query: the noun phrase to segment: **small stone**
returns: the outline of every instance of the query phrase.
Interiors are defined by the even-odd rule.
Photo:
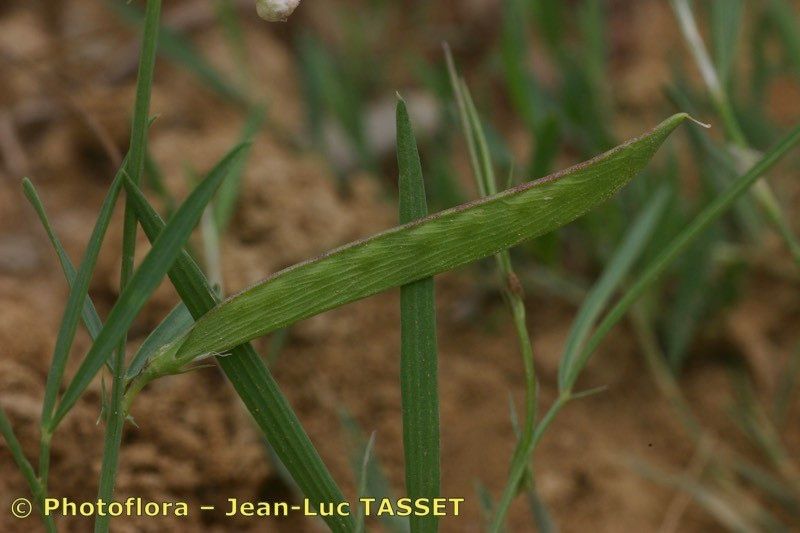
[[[256,0],[256,6],[258,15],[262,18],[271,22],[286,21],[300,3],[300,0]]]

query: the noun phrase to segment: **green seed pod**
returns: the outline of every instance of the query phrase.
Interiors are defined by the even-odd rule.
[[[301,0],[256,0],[256,6],[258,15],[262,18],[271,22],[286,21],[299,4]]]

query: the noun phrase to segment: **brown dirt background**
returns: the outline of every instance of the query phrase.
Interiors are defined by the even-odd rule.
[[[0,299],[0,397],[30,458],[36,457],[41,397],[66,292],[57,262],[18,185],[22,174],[32,177],[72,258],[80,257],[113,168],[86,120],[96,121],[117,147],[125,146],[135,79],[129,74],[114,82],[108,79],[131,61],[134,35],[96,1],[74,0],[42,9],[41,3],[5,1],[0,6],[0,52],[3,60],[0,104]],[[623,462],[632,456],[674,473],[685,469],[694,453],[691,443],[648,375],[631,332],[620,326],[591,362],[580,383],[584,388],[607,384],[607,392],[567,407],[544,439],[535,456],[540,493],[563,532],[657,531],[676,490],[652,483]],[[138,399],[133,412],[139,427],[127,427],[116,496],[220,504],[229,496],[249,500],[290,495],[271,466],[257,431],[222,374],[215,367],[156,382]],[[347,458],[348,442],[338,421],[337,405],[345,405],[367,431],[377,431],[377,452],[397,490],[403,484],[398,378],[398,292],[391,291],[292,326],[286,347],[274,367],[276,377],[337,480],[352,497],[355,486]],[[518,351],[500,299],[485,299],[474,268],[438,277],[444,494],[468,498],[463,519],[444,519],[443,531],[479,531],[479,511],[473,483],[480,478],[495,495],[501,490],[514,440],[508,417],[508,392],[521,398],[523,383]],[[311,152],[296,153],[269,127],[258,136],[247,168],[241,204],[223,248],[226,289],[233,292],[283,267],[394,224],[396,208],[374,176],[353,173],[351,195],[340,195],[327,162]],[[734,447],[751,451],[724,415],[730,398],[726,361],[760,351],[785,357],[792,346],[787,332],[800,330],[797,284],[756,273],[749,277],[737,306],[719,318],[682,379],[688,397],[705,422]],[[177,195],[185,193],[184,167],[206,170],[235,141],[242,123],[241,114],[198,85],[190,74],[161,60],[157,71],[152,110],[159,118],[152,130],[152,149]],[[624,111],[614,127],[621,137],[654,125],[662,110],[654,104],[669,73],[669,55],[682,48],[669,10],[661,1],[617,2],[613,18],[614,92]],[[101,459],[103,427],[97,424],[101,386],[99,378],[59,429],[53,449],[52,494],[93,501]],[[264,24],[251,15],[245,25],[258,88],[271,103],[272,118],[280,129],[298,133],[304,120],[297,75],[288,44],[289,27]],[[555,397],[557,360],[576,309],[559,299],[529,292],[529,320],[545,406]],[[490,34],[494,2],[444,2],[429,26],[405,39],[434,58],[442,36]],[[114,531],[324,531],[312,522],[235,520],[195,513],[187,521],[116,520]],[[117,295],[120,217],[116,217],[90,291],[103,314]],[[37,531],[37,520],[14,521],[6,511],[12,500],[28,492],[5,447],[0,445],[0,531]],[[132,350],[177,300],[171,287],[163,285],[129,336]],[[198,48],[214,60],[227,54],[218,28],[201,24],[191,33]],[[796,83],[774,88],[772,103],[789,124],[798,120]],[[320,28],[338,1],[309,0],[293,23]],[[680,523],[680,532],[717,531],[721,527],[693,503]],[[512,509],[509,531],[531,531],[529,512],[521,498]],[[800,434],[795,424],[784,437],[787,448],[798,455]],[[81,330],[67,375],[90,343]],[[89,531],[89,521],[63,520],[64,531]],[[394,83],[401,89],[414,83],[399,65]],[[409,31],[411,23],[398,6],[397,31]],[[769,242],[762,253],[780,255],[780,244]],[[165,2],[167,11],[185,8],[189,2]],[[481,46],[464,38],[460,50]],[[387,61],[403,61],[387,53]]]

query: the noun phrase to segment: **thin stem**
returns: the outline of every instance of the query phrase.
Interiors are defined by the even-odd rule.
[[[507,512],[518,491],[518,487],[527,465],[528,459],[535,449],[547,429],[563,407],[570,401],[571,396],[567,393],[559,395],[536,426],[528,441],[524,443],[524,448],[520,448],[520,452],[515,454],[515,462],[512,466],[511,473],[502,495],[496,506],[494,516],[489,529],[489,533],[497,533],[502,530]]]
[[[38,478],[42,486],[42,488],[46,493],[49,476],[51,445],[53,432],[44,422],[40,430],[40,439],[39,460],[38,464],[39,472]]]
[[[128,165],[128,175],[133,182],[138,185],[144,172],[150,104],[161,9],[161,0],[147,0],[143,33],[143,43],[140,59]],[[111,394],[107,415],[103,457],[98,493],[98,499],[108,503],[112,500],[119,459],[119,453],[126,414],[123,408],[125,388],[125,360],[126,336],[124,334],[114,355],[112,367],[113,379]],[[125,288],[133,274],[137,226],[137,220],[129,199],[125,204],[120,285],[120,292]],[[98,515],[95,522],[95,533],[104,533],[108,531],[111,517]]]
[[[535,369],[532,343],[527,327],[523,290],[520,282],[513,269],[509,252],[505,250],[495,255],[498,271],[501,275],[504,288],[503,292],[511,313],[521,352],[525,377],[525,393],[524,418],[517,444],[513,453],[505,493],[516,494],[519,483],[529,466],[536,421],[538,385]],[[497,194],[497,184],[490,152],[480,118],[466,83],[458,77],[450,50],[445,48],[452,85],[460,111],[460,115],[473,167],[473,173],[479,190],[482,196]],[[494,517],[494,523],[502,527],[507,509],[498,509]]]

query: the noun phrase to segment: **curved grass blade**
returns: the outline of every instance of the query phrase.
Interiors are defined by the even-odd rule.
[[[334,250],[316,259],[293,266],[230,298],[208,313],[193,326],[174,358],[156,358],[151,365],[149,379],[165,373],[173,373],[197,356],[211,352],[222,352],[249,340],[335,307],[457,267],[516,245],[520,242],[549,232],[581,216],[614,194],[641,170],[666,138],[689,115],[677,113],[649,132],[593,159],[558,173],[474,202],[441,212]]]
[[[439,424],[438,369],[434,279],[430,277],[401,286],[400,302],[401,308],[401,389],[406,491],[411,500],[439,498],[440,493],[440,447]],[[422,169],[416,142],[405,103],[399,98],[396,111],[397,151],[399,174],[399,218],[401,224],[411,222],[427,215],[427,206]],[[438,528],[438,518],[432,514],[428,516],[411,516],[410,522],[411,532],[435,532]]]
[[[290,472],[297,485],[316,508],[321,503],[337,503],[345,501],[341,491],[333,479],[267,367],[250,344],[243,344],[231,350],[229,356],[217,358],[218,363],[262,431],[285,468]],[[218,297],[198,266],[188,253],[182,250],[168,274],[176,290],[194,318],[199,319],[217,304]],[[129,196],[142,228],[150,241],[154,242],[166,226],[139,190],[131,190]],[[354,527],[351,517],[324,517],[328,525],[335,532],[351,532]],[[126,411],[141,384],[134,380],[130,384],[126,399]]]
[[[23,182],[24,193],[34,209],[56,253],[66,280],[70,288],[73,286],[77,273],[71,260],[54,230],[38,193],[30,180],[25,178]],[[90,337],[94,340],[99,334],[103,324],[89,295],[87,293],[82,312],[82,319]],[[123,169],[125,164],[123,161]]]
[[[244,146],[239,146],[233,150],[211,171],[209,175],[191,194],[175,214],[123,291],[109,315],[106,324],[65,392],[49,427],[52,430],[71,408],[102,366],[104,360],[123,336],[150,295],[156,289],[178,255],[217,188],[242,153]],[[136,187],[130,180],[126,180],[125,186],[130,189]]]

